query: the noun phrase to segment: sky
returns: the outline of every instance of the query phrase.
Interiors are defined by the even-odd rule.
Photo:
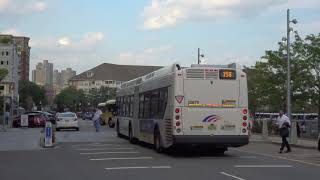
[[[73,68],[79,73],[92,68],[102,63],[141,65],[159,65],[163,66],[178,63],[187,66],[197,63],[197,48],[201,48],[204,57],[202,62],[208,64],[226,64],[236,62],[247,66],[254,65],[264,54],[265,50],[276,50],[278,42],[286,35],[286,9],[291,8],[291,18],[299,20],[297,25],[292,24],[292,28],[297,31],[303,36],[320,33],[320,0],[192,0],[74,0],[0,0],[0,33],[30,37],[31,55],[30,59],[31,69],[34,69],[36,64],[46,59],[54,63],[54,69]]]

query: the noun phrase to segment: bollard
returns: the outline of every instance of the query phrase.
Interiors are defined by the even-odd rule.
[[[53,147],[53,132],[52,123],[49,121],[47,121],[45,126],[44,137],[44,147]]]
[[[297,122],[293,122],[291,123],[290,134],[290,140],[289,138],[290,144],[297,144]]]
[[[265,119],[263,120],[262,135],[263,139],[266,140],[268,139],[268,127],[267,120]]]

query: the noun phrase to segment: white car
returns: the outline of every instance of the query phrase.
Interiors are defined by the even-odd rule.
[[[59,129],[76,129],[74,130],[79,131],[79,126],[78,119],[76,114],[71,112],[67,112],[63,113],[57,113],[56,116],[56,130],[59,131],[61,130]]]

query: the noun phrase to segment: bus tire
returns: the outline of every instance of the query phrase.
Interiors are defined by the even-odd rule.
[[[120,133],[120,129],[119,125],[120,125],[118,120],[117,119],[117,124],[116,128],[117,136],[121,138],[122,137]]]
[[[115,123],[113,122],[111,118],[109,118],[108,123],[109,128],[114,128],[115,127]]]
[[[158,127],[156,127],[154,133],[154,148],[156,152],[161,153],[163,152],[163,149],[161,143],[161,138],[160,133]]]
[[[129,127],[129,132],[128,133],[129,141],[131,144],[135,144],[136,142],[136,140],[133,136],[132,131],[132,127],[130,122]]]

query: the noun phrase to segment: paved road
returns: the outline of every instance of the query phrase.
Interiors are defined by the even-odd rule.
[[[135,180],[161,180],[165,179],[202,180],[230,180],[234,179],[241,180],[270,180],[297,179],[320,180],[320,153],[315,150],[295,149],[293,153],[281,155],[277,154],[278,146],[273,144],[253,143],[247,146],[235,149],[231,149],[222,156],[197,152],[190,153],[182,152],[174,154],[159,154],[154,152],[151,148],[146,145],[133,145],[129,143],[124,139],[120,139],[116,137],[114,131],[108,128],[104,127],[102,132],[97,133],[93,132],[92,126],[91,122],[81,122],[80,132],[75,132],[69,131],[57,133],[59,143],[57,147],[53,149],[48,149],[13,151],[4,151],[0,152],[0,180],[17,180],[25,179],[36,180],[40,179],[53,180],[61,179],[76,180],[94,179]]]

